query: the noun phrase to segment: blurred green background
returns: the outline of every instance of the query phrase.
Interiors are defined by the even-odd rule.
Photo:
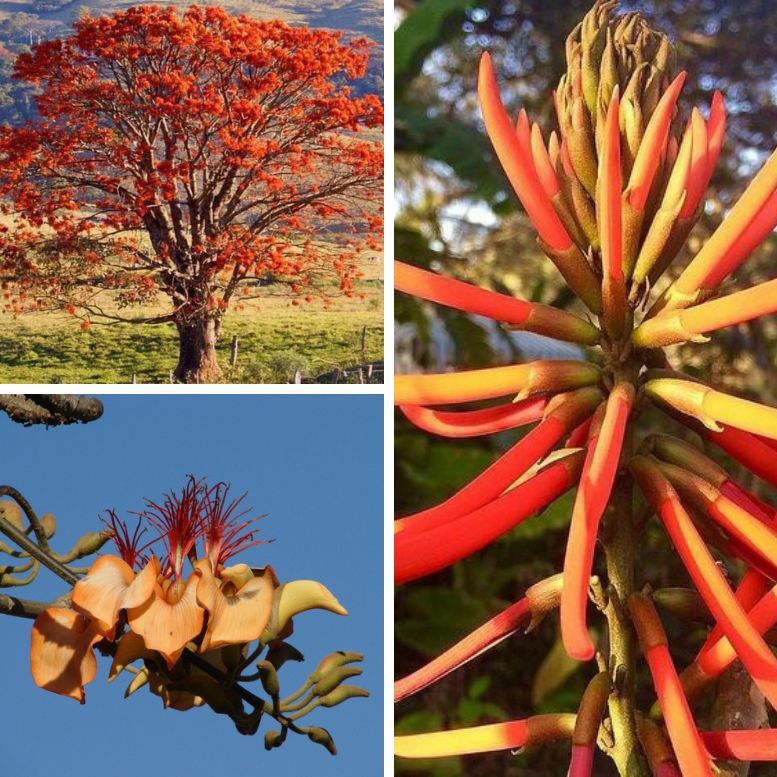
[[[492,51],[507,107],[514,114],[523,106],[547,133],[554,128],[551,92],[564,70],[564,39],[591,4],[577,0],[514,0],[477,3],[463,0],[401,0],[395,4],[395,135],[396,257],[504,292],[564,307],[575,307],[554,268],[536,248],[535,234],[491,155],[476,103],[476,65],[483,49]],[[698,104],[706,115],[713,89],[723,90],[728,112],[728,137],[708,194],[708,203],[683,255],[674,263],[681,268],[717,224],[777,142],[777,4],[770,0],[657,0],[653,2],[621,2],[621,11],[638,10],[676,42],[679,66],[690,73],[680,106],[685,116]],[[521,595],[528,585],[561,569],[572,497],[568,494],[539,516],[452,569],[396,589],[395,676],[405,676]],[[594,667],[571,664],[557,643],[557,619],[549,618],[531,636],[516,636],[396,708],[397,730],[403,733],[464,726],[526,716],[532,712],[573,711]],[[472,367],[560,354],[554,343],[511,337],[464,315],[396,295],[398,370]],[[396,510],[398,517],[442,501],[488,465],[526,430],[470,441],[446,441],[415,430],[398,413],[396,421]],[[709,344],[674,348],[672,362],[737,394],[777,405],[777,322],[774,317],[718,332]],[[396,762],[399,774],[556,777],[567,773],[568,745],[515,756],[500,754],[427,762]],[[688,585],[688,578],[657,522],[650,522],[640,549],[638,585]],[[772,237],[746,262],[725,288],[742,288],[777,276],[777,241]],[[703,630],[664,616],[676,663],[683,667],[699,648]],[[708,452],[763,498],[774,504],[774,493],[711,448]],[[699,439],[658,413],[646,416],[642,428],[678,434],[699,443]],[[646,707],[654,701],[648,677],[640,676],[640,699]],[[775,777],[777,766],[763,764],[750,767],[752,777]],[[597,777],[615,774],[604,757],[594,766]],[[726,565],[733,578],[741,571]]]

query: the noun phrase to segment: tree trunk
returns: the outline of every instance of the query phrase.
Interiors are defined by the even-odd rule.
[[[184,383],[208,383],[217,381],[223,376],[217,360],[216,347],[220,326],[220,320],[210,317],[203,317],[176,322],[179,336],[179,361],[174,373],[174,378],[178,381]]]

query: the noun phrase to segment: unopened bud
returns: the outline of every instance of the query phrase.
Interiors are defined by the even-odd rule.
[[[89,532],[81,537],[76,544],[74,548],[77,558],[87,556],[96,552],[110,539],[110,535],[105,532]]]
[[[272,697],[277,697],[279,693],[279,682],[277,673],[273,664],[266,660],[257,663],[260,680],[265,691]]]
[[[136,674],[124,693],[124,697],[127,698],[141,688],[148,684],[149,680],[149,672],[147,668],[143,668]]]
[[[324,696],[331,692],[347,678],[354,677],[362,674],[362,668],[351,666],[341,666],[331,670],[322,677],[313,687],[314,694],[318,696]]]
[[[350,685],[341,685],[326,695],[320,698],[320,705],[324,707],[334,707],[351,698],[366,697],[370,695],[368,691],[359,687]]]
[[[46,513],[41,517],[40,522],[47,538],[50,539],[55,535],[57,527],[55,516],[50,513]]]
[[[264,742],[265,749],[269,751],[276,747],[279,747],[283,742],[282,731],[269,730],[265,733]]]
[[[4,518],[16,528],[20,530],[24,530],[24,520],[21,508],[14,502],[10,500],[2,500],[0,503],[0,517]]]
[[[322,659],[310,677],[314,682],[319,680],[327,673],[333,669],[346,664],[363,661],[364,657],[363,654],[354,652],[338,651],[328,655]]]
[[[337,755],[337,749],[331,736],[326,729],[319,727],[308,727],[307,732],[308,738],[313,742],[323,746],[333,755]]]

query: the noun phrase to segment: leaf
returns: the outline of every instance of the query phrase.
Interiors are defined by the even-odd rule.
[[[471,4],[471,0],[421,0],[396,29],[394,37],[394,68],[397,94],[406,87],[413,76],[417,74],[427,56],[447,39],[456,36],[460,31],[460,27],[465,18],[465,11]]]
[[[461,591],[452,591],[445,588],[428,586],[411,590],[405,598],[405,608],[406,616],[395,625],[395,635],[397,642],[412,648],[427,656],[436,655],[467,634],[487,618],[487,612],[482,602],[471,598]]]

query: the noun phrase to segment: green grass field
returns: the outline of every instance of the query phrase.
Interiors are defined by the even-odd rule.
[[[269,292],[267,298],[258,303],[248,303],[243,310],[229,311],[223,324],[218,350],[225,382],[244,383],[286,383],[292,380],[297,369],[307,379],[361,363],[362,330],[366,326],[365,357],[368,362],[383,360],[383,297],[382,264],[373,262],[357,289],[368,296],[363,300],[335,298],[329,311],[316,304],[293,307],[286,296]],[[0,383],[130,383],[134,374],[138,383],[166,383],[177,360],[177,333],[172,325],[146,325],[124,324],[95,325],[84,333],[80,331],[79,322],[64,314],[31,314],[15,317],[0,313]],[[238,335],[238,356],[235,368],[229,367],[231,340]]]

